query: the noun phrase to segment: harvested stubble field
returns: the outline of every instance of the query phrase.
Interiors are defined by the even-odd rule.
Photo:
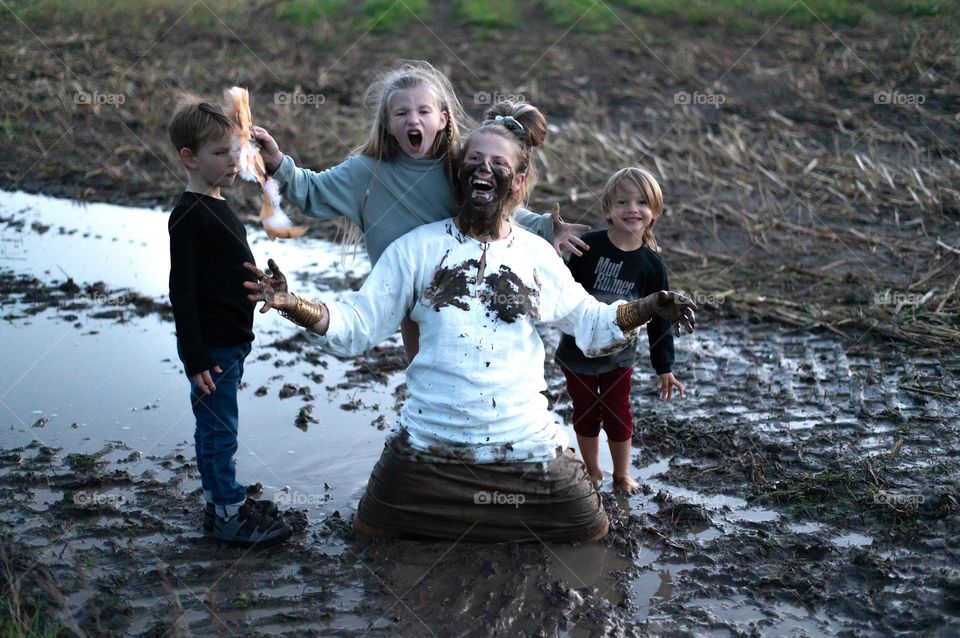
[[[855,339],[866,333],[929,346],[958,346],[960,231],[957,11],[950,3],[765,2],[738,9],[740,3],[576,2],[366,2],[355,6],[331,1],[245,2],[64,3],[51,1],[5,5],[3,27],[2,133],[9,150],[1,161],[1,186],[92,200],[171,206],[182,179],[163,129],[176,93],[185,89],[214,97],[233,83],[251,88],[254,115],[302,165],[318,169],[338,163],[363,139],[368,120],[361,98],[374,73],[400,57],[428,59],[447,71],[470,114],[479,117],[488,101],[518,95],[542,107],[555,127],[540,155],[543,175],[530,206],[541,211],[558,202],[566,218],[599,225],[598,193],[607,176],[618,167],[637,163],[654,169],[664,184],[668,210],[657,231],[675,283],[725,312],[824,328]],[[254,193],[246,189],[249,212],[256,211]]]

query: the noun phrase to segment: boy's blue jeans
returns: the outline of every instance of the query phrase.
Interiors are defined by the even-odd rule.
[[[206,396],[191,380],[191,404],[196,419],[195,442],[197,464],[204,491],[212,494],[215,505],[229,505],[244,502],[247,490],[236,481],[236,467],[235,454],[238,448],[238,404],[237,397],[245,359],[253,347],[249,344],[224,348],[208,348],[209,354],[221,369],[222,373],[210,372],[217,390]]]

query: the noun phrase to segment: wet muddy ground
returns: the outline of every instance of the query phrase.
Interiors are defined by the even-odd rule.
[[[915,349],[862,334],[851,340],[706,313],[696,334],[678,339],[676,372],[688,387],[683,400],[660,403],[644,354],[636,374],[634,464],[644,492],[632,497],[611,494],[609,476],[601,491],[613,524],[609,538],[593,546],[357,541],[350,531],[350,518],[404,395],[402,354],[394,341],[356,360],[342,361],[324,354],[280,319],[259,316],[241,398],[240,479],[286,508],[297,535],[278,550],[250,552],[222,546],[203,537],[186,382],[179,371],[165,291],[166,215],[155,211],[74,206],[58,201],[3,193],[0,203],[0,289],[3,365],[0,371],[0,553],[7,597],[70,632],[92,635],[570,635],[953,635],[960,631],[960,562],[957,555],[960,357],[953,351]],[[340,265],[337,249],[317,240],[273,245],[252,228],[250,238],[258,262],[274,256],[288,272],[299,272],[297,289],[319,293],[355,286],[367,268],[363,260]],[[559,369],[548,365],[550,397],[560,418],[570,414]],[[557,334],[545,329],[549,358]]]

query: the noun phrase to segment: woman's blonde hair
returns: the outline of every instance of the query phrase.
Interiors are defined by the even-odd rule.
[[[601,211],[606,216],[614,206],[614,199],[618,190],[626,183],[632,184],[644,197],[652,213],[652,222],[644,229],[642,239],[644,244],[649,246],[656,252],[660,252],[653,230],[655,223],[661,215],[663,210],[663,197],[661,188],[653,174],[646,170],[638,167],[628,167],[619,170],[610,177],[603,189],[601,196]]]
[[[506,202],[508,209],[512,211],[518,206],[527,204],[529,194],[535,186],[538,179],[538,172],[533,160],[532,151],[544,142],[547,132],[547,120],[541,111],[532,105],[524,102],[499,101],[488,109],[480,126],[468,135],[459,154],[457,167],[462,166],[472,138],[481,133],[494,133],[516,143],[519,150],[517,172],[526,175],[522,185]],[[464,194],[458,180],[454,180],[456,199],[459,206],[464,200]],[[518,128],[511,120],[519,124]]]

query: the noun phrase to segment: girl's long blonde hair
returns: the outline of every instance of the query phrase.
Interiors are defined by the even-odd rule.
[[[371,114],[371,124],[366,140],[351,152],[355,155],[365,155],[376,159],[373,177],[361,203],[361,214],[365,208],[370,191],[374,186],[381,161],[390,161],[403,151],[388,130],[388,111],[391,98],[397,91],[424,86],[436,97],[438,109],[447,115],[447,123],[444,129],[439,131],[429,151],[429,156],[433,158],[446,157],[446,175],[451,186],[456,180],[456,159],[460,151],[461,139],[460,128],[469,128],[472,124],[455,93],[449,79],[440,71],[426,61],[412,60],[398,60],[392,68],[380,74],[366,91],[364,102]],[[338,238],[342,238],[345,250],[351,246],[355,249],[362,237],[362,230],[348,219],[341,217],[338,221]]]
[[[644,229],[642,237],[643,244],[647,245],[656,252],[660,252],[653,229],[656,222],[662,214],[664,202],[661,188],[653,174],[643,168],[635,167],[628,167],[619,170],[610,177],[603,189],[601,196],[601,209],[604,216],[613,208],[616,191],[625,183],[629,183],[636,187],[643,195],[652,213],[652,222]]]

